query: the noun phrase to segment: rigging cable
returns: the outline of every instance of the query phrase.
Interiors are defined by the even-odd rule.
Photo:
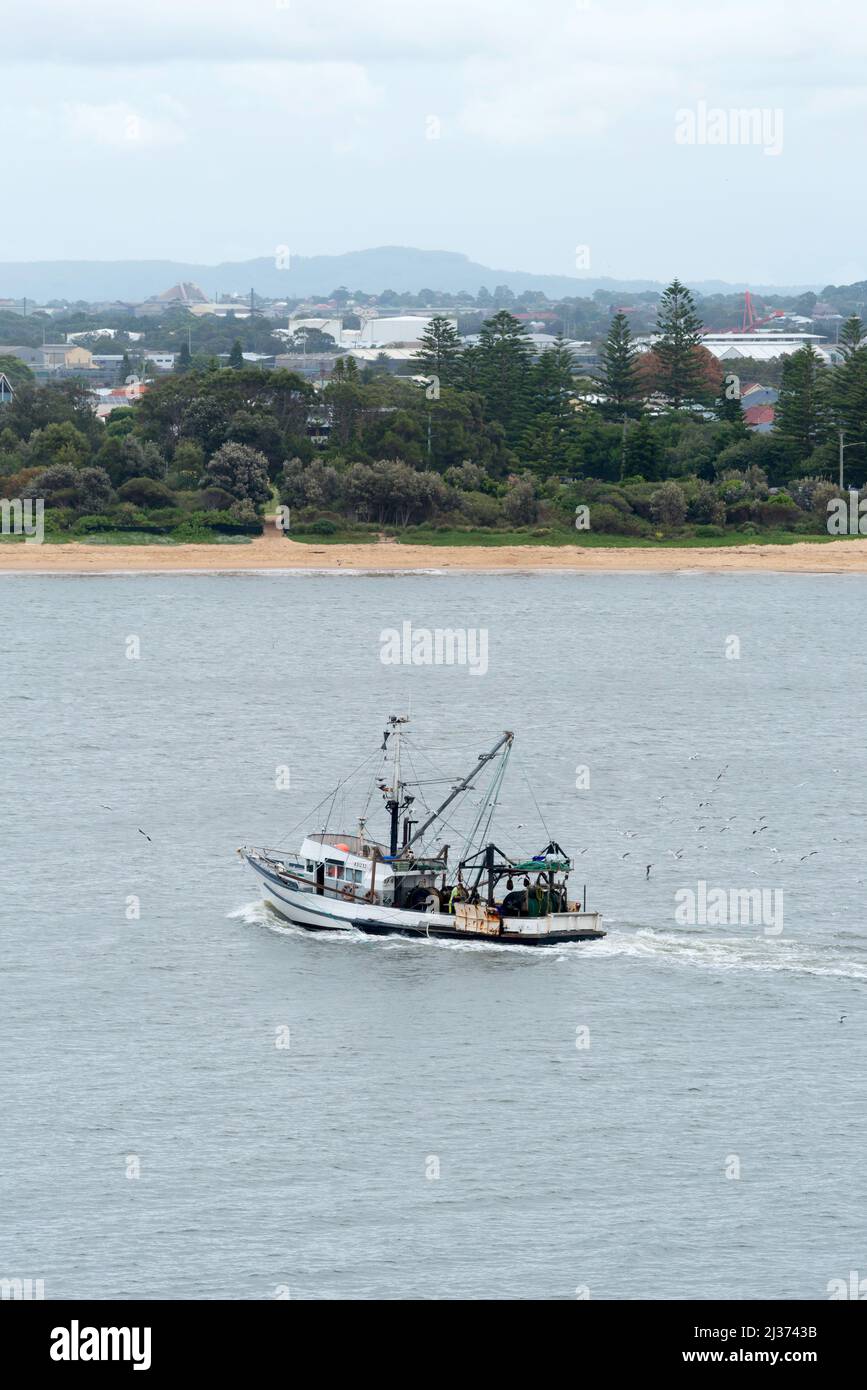
[[[306,813],[297,823],[285,832],[287,838],[305,822],[309,824],[316,813],[329,799],[333,799],[339,790],[355,777],[377,754],[381,750],[377,750],[370,754],[351,772],[337,784],[333,791],[329,791],[326,795],[311,811]],[[281,844],[275,844],[272,848],[282,848]]]

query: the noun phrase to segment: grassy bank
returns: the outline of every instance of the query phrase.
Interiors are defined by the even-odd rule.
[[[658,549],[721,548],[749,545],[789,545],[801,543],[825,544],[838,539],[848,539],[827,534],[773,529],[750,532],[728,531],[721,535],[707,535],[694,532],[649,538],[603,533],[577,532],[573,529],[538,528],[531,531],[447,530],[419,527],[397,532],[372,533],[352,529],[336,530],[332,535],[292,530],[291,539],[297,543],[335,546],[377,544],[383,534],[389,543],[441,547],[495,548],[505,546],[540,547],[571,547],[577,549]]]

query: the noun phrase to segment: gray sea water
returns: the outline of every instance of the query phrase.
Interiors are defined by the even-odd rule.
[[[280,575],[2,578],[2,812],[0,1277],[44,1279],[46,1297],[543,1299],[826,1298],[829,1280],[867,1276],[864,1082],[867,967],[865,916],[864,578],[765,575],[429,576]],[[603,942],[548,951],[308,936],[269,919],[235,850],[242,842],[280,844],[335,783],[378,747],[385,717],[411,707],[413,736],[442,774],[457,774],[506,727],[518,735],[502,802],[502,844],[545,845],[527,778],[549,831],[578,859],[577,883],[606,918]],[[380,632],[403,624],[488,631],[488,673],[462,667],[383,665]],[[676,893],[710,886],[783,893],[783,924],[677,922]]]

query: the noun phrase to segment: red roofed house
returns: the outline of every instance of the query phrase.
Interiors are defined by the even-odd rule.
[[[761,433],[769,433],[773,426],[775,414],[775,407],[769,404],[751,406],[743,410],[744,419],[749,428]]]

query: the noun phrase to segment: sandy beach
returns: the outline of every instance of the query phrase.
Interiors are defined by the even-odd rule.
[[[532,571],[763,572],[844,573],[867,572],[867,537],[824,544],[752,545],[698,548],[599,548],[527,546],[454,547],[399,544],[392,541],[368,544],[322,544],[293,542],[269,524],[263,535],[245,544],[117,546],[98,544],[0,544],[0,573],[65,574],[179,572],[238,572],[264,570],[338,570],[352,572],[450,571],[509,572]]]

